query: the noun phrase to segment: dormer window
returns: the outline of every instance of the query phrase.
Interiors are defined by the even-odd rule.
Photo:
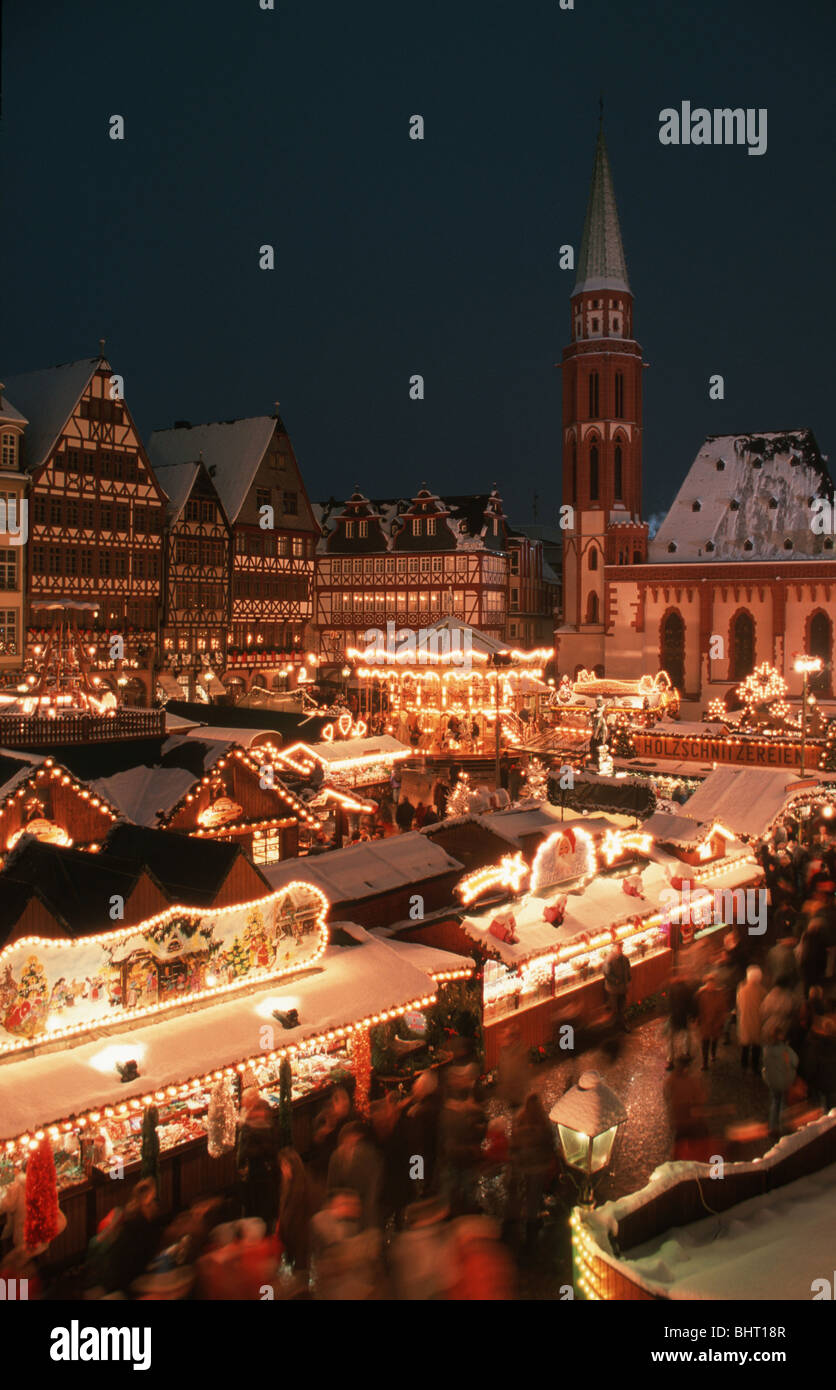
[[[2,467],[5,469],[12,469],[16,468],[17,462],[17,447],[18,437],[16,432],[12,431],[7,431],[2,436]]]
[[[345,527],[345,532],[346,538],[351,539],[354,535],[354,521],[347,521]]]
[[[824,548],[830,550],[833,548],[833,542],[832,538],[825,538],[824,543]]]
[[[676,543],[672,541],[669,544],[667,548],[669,553],[675,553],[677,549]]]
[[[752,460],[752,466],[759,469],[763,467],[763,462],[761,458],[756,458]]]
[[[724,471],[725,467],[725,461],[722,459],[716,459],[716,471]]]
[[[715,545],[713,541],[709,540],[704,547],[707,552],[713,552],[715,549]]]
[[[431,536],[436,534],[436,520],[433,516],[427,519],[427,535]]]
[[[785,539],[783,548],[788,551],[790,551],[794,548],[793,543],[789,538]]]
[[[358,524],[358,533],[361,538],[364,538],[368,536],[368,520],[361,520]]]
[[[692,512],[696,513],[701,511],[701,503],[699,500],[695,500],[692,504]]]
[[[748,538],[744,543],[743,547],[744,551],[751,552],[753,549],[753,542]]]
[[[771,497],[769,501],[769,508],[772,510],[776,510],[778,507],[778,501],[775,497]]]
[[[414,517],[412,520],[412,532],[413,536],[420,536],[422,533],[422,520]]]
[[[735,511],[739,511],[740,507],[740,502],[736,499],[732,499],[730,503],[730,510]]]

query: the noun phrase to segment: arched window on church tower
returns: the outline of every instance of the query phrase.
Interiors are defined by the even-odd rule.
[[[599,416],[599,373],[594,371],[589,374],[588,382],[589,406],[588,414],[590,419],[597,419]]]
[[[614,459],[614,499],[617,501],[623,500],[623,454],[621,442],[615,444]]]
[[[587,605],[586,622],[589,624],[597,624],[599,621],[599,602],[597,592],[591,591],[588,596]]]
[[[589,549],[588,566],[591,571],[596,571],[598,568],[598,548],[594,545]]]
[[[597,501],[599,497],[599,452],[597,443],[593,443],[590,449],[589,462],[589,492],[590,500]]]

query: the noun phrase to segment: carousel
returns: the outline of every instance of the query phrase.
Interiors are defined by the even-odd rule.
[[[496,756],[497,749],[523,747],[532,732],[541,726],[553,688],[543,678],[545,665],[553,656],[551,649],[519,650],[450,617],[420,632],[390,633],[374,647],[360,651],[349,648],[348,657],[354,662],[365,708],[385,711],[388,732],[415,751],[428,755]]]

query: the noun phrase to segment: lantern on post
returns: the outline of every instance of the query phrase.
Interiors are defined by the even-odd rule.
[[[592,1205],[594,1182],[609,1167],[619,1127],[627,1117],[627,1111],[615,1093],[607,1086],[597,1071],[586,1071],[552,1108],[550,1118],[557,1126],[562,1156],[579,1189],[579,1200],[582,1205]]]

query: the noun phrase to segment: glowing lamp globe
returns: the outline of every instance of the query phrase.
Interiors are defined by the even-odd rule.
[[[625,1107],[596,1070],[583,1073],[576,1085],[569,1089],[550,1111],[550,1119],[556,1124],[563,1158],[579,1186],[581,1201],[591,1201],[594,1180],[609,1167],[619,1127],[628,1118]]]

